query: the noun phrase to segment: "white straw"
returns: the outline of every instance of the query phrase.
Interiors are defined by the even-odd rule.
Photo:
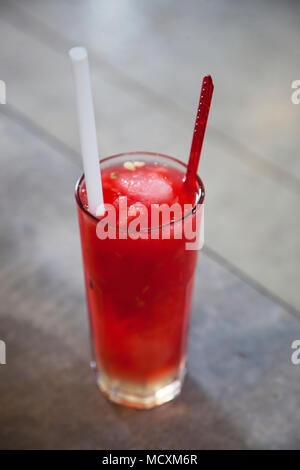
[[[80,136],[81,148],[85,178],[89,210],[94,215],[103,215],[104,211],[104,206],[102,185],[99,160],[95,120],[90,79],[87,50],[83,47],[74,47],[70,49],[69,54],[72,62],[75,80],[76,96]]]

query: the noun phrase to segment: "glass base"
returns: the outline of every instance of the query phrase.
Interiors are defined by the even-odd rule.
[[[174,399],[181,391],[185,373],[185,367],[183,363],[180,368],[176,372],[161,380],[145,384],[138,384],[108,377],[105,373],[98,371],[95,363],[92,361],[91,366],[95,372],[97,384],[102,392],[113,402],[125,406],[140,409],[149,409],[161,405]]]

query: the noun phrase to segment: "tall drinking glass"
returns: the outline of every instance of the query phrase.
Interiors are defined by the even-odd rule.
[[[121,237],[100,239],[97,232],[97,225],[102,222],[89,212],[82,198],[82,190],[84,183],[84,174],[77,183],[75,193],[80,231],[87,301],[89,313],[93,353],[93,362],[99,387],[112,401],[125,405],[140,408],[150,408],[173,399],[181,391],[185,368],[189,322],[192,299],[194,275],[197,259],[197,249],[187,249],[188,240],[184,232],[180,239],[175,235],[176,227],[186,222],[197,229],[196,220],[200,214],[201,223],[201,211],[204,200],[204,187],[201,178],[197,178],[196,201],[191,211],[166,225],[151,226],[147,232],[147,237],[135,239],[129,236],[125,239]],[[114,184],[115,168],[124,164],[130,169],[130,162],[139,160],[143,165],[155,165],[159,172],[161,168],[170,171],[181,172],[184,177],[186,165],[172,157],[146,152],[134,152],[110,157],[101,161],[102,174],[110,172],[112,185]],[[169,231],[169,238],[164,238],[164,231]]]

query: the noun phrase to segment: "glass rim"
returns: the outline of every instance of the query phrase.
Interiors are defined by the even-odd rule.
[[[164,228],[172,225],[185,219],[196,212],[203,203],[205,198],[205,188],[202,180],[197,173],[196,177],[201,191],[191,211],[190,211],[182,217],[178,219],[172,221],[166,224],[160,225],[156,227],[149,227],[141,230],[151,231]],[[120,157],[138,155],[144,155],[161,157],[179,164],[184,168],[187,169],[187,165],[183,162],[173,157],[163,154],[154,152],[142,151],[134,151],[130,152],[124,152],[110,156],[100,159],[100,164],[106,162],[115,158]],[[78,207],[84,212],[92,219],[98,222],[102,220],[90,212],[84,206],[81,201],[79,193],[80,187],[85,175],[84,176],[84,172],[78,179],[75,186],[75,199]],[[119,229],[120,228],[117,224],[115,227]]]

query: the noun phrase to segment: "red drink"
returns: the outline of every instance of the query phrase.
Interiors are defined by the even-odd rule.
[[[197,250],[186,250],[186,236],[175,238],[175,227],[187,220],[196,228],[196,204],[204,201],[204,189],[200,178],[195,191],[183,184],[186,168],[184,164],[169,157],[146,153],[137,153],[112,157],[101,162],[104,201],[113,205],[118,215],[120,197],[127,196],[127,206],[138,207],[141,202],[148,210],[152,204],[178,204],[182,207],[189,203],[194,209],[178,220],[174,215],[167,227],[155,226],[145,230],[146,237],[135,239],[129,237],[121,239],[119,226],[115,239],[98,239],[97,224],[102,223],[88,212],[84,181],[82,177],[78,184],[76,193],[87,297],[90,318],[93,349],[99,387],[115,402],[138,407],[150,407],[166,402],[178,394],[181,388],[185,363],[189,320],[192,296],[194,274],[197,258]],[[134,219],[134,212],[130,208],[128,219],[121,229],[127,228],[130,221]],[[170,237],[162,240],[162,234],[168,228]],[[151,237],[156,232],[156,238]]]

